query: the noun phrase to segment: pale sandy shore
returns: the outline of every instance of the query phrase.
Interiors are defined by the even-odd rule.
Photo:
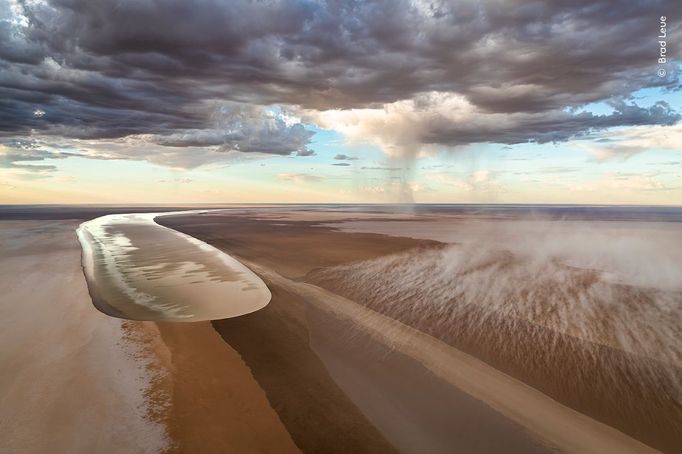
[[[0,333],[0,451],[11,453],[82,452],[160,452],[170,444],[164,425],[148,416],[144,392],[154,381],[153,371],[146,371],[147,360],[142,349],[128,339],[121,320],[108,317],[93,309],[80,265],[80,249],[74,233],[78,222],[62,221],[3,221],[0,225],[0,246],[2,253],[0,265],[0,318],[3,324]]]
[[[0,221],[0,321],[0,453],[44,453],[48,452],[89,453],[226,452],[298,452],[296,447],[238,354],[222,341],[208,323],[172,324],[126,321],[104,315],[93,307],[81,268],[81,250],[75,234],[79,221]]]

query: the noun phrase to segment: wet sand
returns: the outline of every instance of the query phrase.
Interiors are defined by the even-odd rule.
[[[243,453],[252,452],[275,453],[293,453],[300,452],[269,403],[265,394],[238,353],[224,342],[208,322],[183,323],[159,322],[160,339],[169,352],[167,367],[170,372],[169,408],[165,420],[169,436],[173,442],[170,452],[187,453]]]
[[[273,291],[273,302],[263,310],[239,319],[230,319],[212,322],[222,337],[241,353],[293,437],[304,452],[392,452],[396,450],[409,453],[490,452],[549,452],[549,448],[520,426],[474,398],[459,390],[412,358],[391,347],[386,341],[370,335],[366,327],[343,315],[320,309],[317,304],[336,303],[326,295],[311,305],[312,298],[290,283],[263,273]],[[254,345],[254,339],[267,339],[265,343]]]
[[[164,223],[224,249],[252,266],[263,278],[271,270],[289,281],[308,281],[344,295],[343,281],[333,282],[313,279],[317,272],[336,265],[368,259],[413,248],[442,248],[437,242],[367,233],[349,233],[335,231],[313,220],[293,221],[290,217],[273,215],[262,216],[231,213],[195,218],[187,217],[167,218]],[[640,415],[626,412],[626,420],[619,419],[619,397],[600,386],[591,387],[591,379],[598,375],[599,362],[588,362],[585,370],[581,368],[580,343],[565,336],[548,337],[550,342],[562,342],[574,345],[573,350],[566,350],[566,355],[579,354],[566,363],[566,367],[538,374],[532,369],[517,368],[512,358],[495,356],[494,342],[489,342],[489,349],[484,345],[467,344],[468,340],[445,337],[422,326],[414,326],[482,359],[523,382],[529,383],[563,403],[590,416],[593,420],[562,406],[564,413],[585,426],[574,434],[592,433],[576,445],[566,438],[561,448],[575,452],[603,452],[604,445],[632,451],[647,451],[646,446],[627,436],[633,437],[665,451],[672,452],[680,446],[675,419],[667,419],[678,410],[673,406],[663,410],[659,405],[660,396],[651,403],[652,392],[633,380],[634,376],[618,370],[615,375],[634,392],[627,400],[633,399],[644,408]],[[282,395],[275,385],[262,383],[276,378],[268,377],[273,371],[259,371],[251,365],[249,357],[261,355],[253,344],[239,339],[234,330],[251,318],[265,317],[257,312],[241,319],[214,322],[215,329],[244,356],[271,401]],[[524,421],[524,414],[506,415],[538,436],[523,440],[524,429],[509,430],[518,438],[513,442],[508,442],[508,446],[524,446],[516,451],[527,452],[544,437],[545,449],[553,444],[547,440],[571,436],[572,430],[556,430],[562,425],[560,416],[553,424],[548,417],[547,425],[556,424],[554,428],[532,428],[532,424],[543,424],[542,420]],[[355,394],[358,405],[377,427],[382,427],[379,405],[363,403],[358,390]],[[383,432],[392,443],[402,443],[399,447],[405,449],[410,443],[394,434],[401,432],[394,423],[394,427],[383,426]],[[284,415],[287,410],[274,405],[295,440],[302,429]],[[319,322],[311,322],[308,309],[302,330],[308,333],[311,349],[315,349],[315,337],[311,336]],[[581,386],[575,395],[571,390],[551,393],[565,380],[576,380]],[[339,386],[356,387],[365,379],[333,377]],[[530,356],[542,353],[542,345],[519,345],[517,355],[525,348]],[[491,431],[472,432],[469,438],[481,440],[489,436]],[[334,360],[329,360],[327,366],[328,374],[335,370],[342,375],[344,367],[334,366]],[[371,301],[363,301],[363,295],[345,293],[351,299],[371,306]],[[346,361],[358,352],[335,355]],[[420,427],[417,415],[407,426]],[[344,366],[348,370],[363,370],[362,366]],[[258,323],[249,324],[254,332],[258,332]],[[349,344],[348,339],[337,340],[338,345]],[[495,449],[482,447],[481,452],[495,452]],[[266,279],[271,289],[279,284]],[[317,350],[324,362],[324,347]],[[586,375],[592,373],[590,368],[598,368],[592,378]],[[610,439],[614,444],[601,445],[602,441]],[[274,307],[284,304],[273,298]],[[297,294],[298,301],[307,301],[301,294]],[[411,320],[398,318],[409,326]],[[481,419],[487,422],[491,420],[489,415]],[[344,322],[327,322],[338,326]],[[623,358],[622,365],[632,359]],[[381,381],[391,382],[385,376]],[[400,314],[385,314],[393,317]],[[348,385],[355,380],[356,385]]]
[[[304,304],[295,295],[272,285],[273,302],[261,311],[238,318],[215,321],[213,325],[225,341],[238,351],[267,395],[270,402],[294,440],[303,452],[345,453],[354,452],[383,453],[397,452],[392,446],[359,410],[330,377],[322,361],[310,348]]]

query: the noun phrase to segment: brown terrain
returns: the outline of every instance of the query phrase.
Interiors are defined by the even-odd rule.
[[[187,323],[137,322],[109,317],[95,310],[90,299],[80,263],[80,248],[74,232],[80,221],[68,220],[0,221],[0,246],[2,253],[0,264],[0,314],[5,323],[0,340],[0,452],[7,453],[80,452],[85,453],[178,452],[233,453],[256,452],[300,452],[240,356],[222,340],[208,322]]]
[[[80,265],[80,251],[74,232],[80,220],[29,220],[0,222],[0,244],[3,248],[0,315],[11,322],[0,336],[4,348],[0,352],[0,446],[3,452],[44,452],[48,447],[63,452],[167,452],[524,452],[652,452],[649,446],[665,452],[678,452],[682,444],[680,408],[670,396],[676,385],[661,379],[659,362],[519,319],[510,320],[502,314],[482,316],[474,310],[428,315],[408,309],[419,295],[402,290],[381,273],[360,276],[348,270],[402,252],[405,260],[445,247],[441,242],[372,233],[351,233],[338,230],[301,213],[232,211],[157,218],[158,222],[217,246],[251,268],[269,287],[273,300],[262,310],[243,316],[210,322],[183,323],[122,321],[94,311]],[[370,289],[390,289],[383,295]]]
[[[418,317],[408,310],[399,311],[395,307],[409,307],[409,295],[404,296],[405,304],[383,305],[380,297],[361,291],[362,286],[340,273],[325,272],[340,264],[355,262],[416,248],[426,249],[442,247],[438,242],[364,233],[340,232],[310,220],[292,221],[288,218],[243,215],[228,214],[164,218],[159,222],[201,239],[244,261],[268,268],[289,279],[311,283],[385,314],[483,360],[498,369],[530,385],[571,408],[607,424],[657,449],[672,453],[682,445],[682,411],[674,401],[665,396],[673,392],[673,384],[646,379],[648,371],[661,367],[654,360],[637,357],[607,346],[595,344],[536,325],[497,317],[483,317],[483,327],[473,335],[466,329],[467,323],[480,322],[481,317],[466,312],[458,318],[448,318],[446,314],[435,314],[436,319]],[[290,408],[300,404],[302,398],[291,396],[296,390],[285,390],[289,379],[280,375],[300,364],[280,365],[268,374],[265,366],[277,352],[265,353],[254,347],[253,336],[266,336],[281,345],[299,344],[298,350],[306,351],[306,336],[310,339],[311,314],[303,318],[300,300],[267,282],[273,291],[273,300],[265,310],[247,317],[213,322],[214,326],[226,341],[241,353],[299,446],[309,448],[307,432]],[[291,333],[277,338],[278,328],[287,319],[292,319]],[[293,372],[295,381],[302,381],[301,370]],[[439,323],[438,318],[450,320],[447,324]]]

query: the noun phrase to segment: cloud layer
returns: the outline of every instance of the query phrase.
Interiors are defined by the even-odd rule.
[[[679,71],[671,64],[667,79],[655,75],[657,14],[682,17],[681,1],[519,1],[433,1],[383,0],[360,2],[328,1],[194,1],[0,0],[0,136],[17,137],[38,134],[80,139],[136,138],[166,147],[211,147],[215,151],[258,152],[279,155],[310,155],[311,129],[301,122],[288,119],[285,111],[302,112],[307,121],[372,137],[390,150],[412,151],[425,145],[450,146],[481,142],[507,143],[561,141],[599,129],[621,126],[675,124],[680,115],[664,102],[644,109],[626,98],[634,91],[646,87],[679,88]],[[616,112],[601,116],[574,110],[587,103],[609,100]],[[668,42],[682,42],[681,22],[669,22]],[[680,60],[682,50],[677,46],[668,46],[670,60]],[[285,110],[274,114],[271,105]]]

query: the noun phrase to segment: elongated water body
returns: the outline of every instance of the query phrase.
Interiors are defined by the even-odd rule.
[[[214,247],[192,237],[160,225],[153,219],[175,213],[145,213],[108,215],[81,224],[77,232],[83,252],[82,257],[84,273],[94,305],[101,311],[115,317],[137,320],[199,321],[235,317],[259,310],[268,304],[272,295],[262,280],[238,261]]]

